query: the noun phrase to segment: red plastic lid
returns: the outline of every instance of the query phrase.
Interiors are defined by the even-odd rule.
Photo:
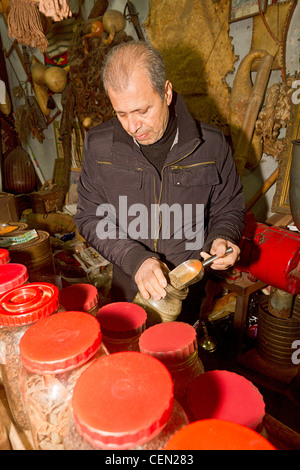
[[[11,263],[9,264],[0,265],[0,295],[12,289],[23,285],[28,279],[29,275],[26,267],[21,264]]]
[[[209,419],[210,420],[197,421],[188,425],[181,429],[172,436],[164,448],[164,450],[276,450],[273,445],[258,433],[244,426],[234,423],[221,420]]]
[[[128,302],[114,302],[106,305],[99,309],[97,314],[97,318],[100,322],[103,335],[106,335],[110,337],[123,338],[140,335],[146,328],[147,313],[141,306]]]
[[[21,326],[30,324],[35,322],[50,315],[56,311],[59,305],[58,296],[59,298],[59,291],[57,287],[48,283],[32,283],[11,290],[7,292],[0,297],[0,326]]]
[[[139,342],[140,351],[158,358],[163,361],[170,362],[181,360],[187,357],[197,349],[197,343],[196,330],[189,324],[181,322],[167,322],[155,325],[146,330],[141,336]]]
[[[265,404],[262,396],[253,383],[242,376],[235,373],[223,370],[217,370],[213,371],[209,371],[196,378],[189,387],[188,394],[188,405],[195,420],[210,419],[218,419],[237,423],[248,427],[254,429],[261,423],[265,413]]]
[[[76,383],[73,394],[73,407],[75,424],[79,432],[87,441],[96,446],[105,448],[122,449],[131,448],[144,443],[158,434],[171,415],[174,401],[173,394],[173,383],[170,374],[164,365],[156,359],[138,352],[121,352],[109,355],[100,359],[85,370]]]
[[[29,372],[41,374],[53,374],[67,371],[80,366],[85,363],[97,352],[102,340],[100,326],[96,318],[83,312],[62,312],[41,320],[29,328],[22,337],[20,343],[20,357],[23,364]]]
[[[9,263],[10,259],[10,255],[8,250],[2,249],[0,247],[0,265],[1,265]]]
[[[90,284],[85,284],[84,283],[70,286],[63,288],[60,292],[60,304],[67,310],[75,310],[87,312],[97,305],[99,300],[99,296],[98,291],[96,287]]]

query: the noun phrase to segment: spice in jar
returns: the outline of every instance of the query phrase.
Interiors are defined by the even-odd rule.
[[[162,449],[173,433],[185,426],[188,422],[185,412],[179,404],[174,401],[172,377],[164,365],[155,358],[133,351],[112,354],[95,362],[81,375],[76,384],[73,395],[73,416],[71,420],[69,430],[65,437],[64,444],[66,450],[91,450],[116,449],[153,450]]]
[[[74,387],[81,374],[93,361],[107,355],[108,353],[102,342],[100,325],[96,318],[88,313],[72,311],[58,313],[37,323],[27,330],[20,342],[20,356],[23,366],[20,375],[20,382],[35,450],[63,450],[63,440],[72,412],[72,396]]]
[[[50,315],[57,310],[59,303],[58,298],[59,292],[56,286],[45,283],[32,283],[11,290],[7,292],[0,297],[0,358],[2,379],[10,409],[15,422],[22,428],[28,430],[28,424],[24,407],[20,388],[18,378],[21,365],[19,354],[19,344],[22,337],[28,328],[37,321]]]
[[[186,410],[187,408],[187,393],[189,385],[200,375],[204,373],[204,366],[198,355],[197,336],[196,330],[189,324],[182,322],[169,322],[155,325],[146,330],[141,336],[139,342],[139,347],[141,352],[157,358],[167,367],[172,376],[174,384],[174,396]]]
[[[99,309],[97,315],[97,319],[99,320],[103,337],[103,341],[110,353],[125,351],[139,351],[139,337],[146,328],[147,315],[145,311],[141,306],[128,302],[114,302],[106,305]]]

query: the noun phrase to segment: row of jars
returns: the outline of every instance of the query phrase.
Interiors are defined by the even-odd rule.
[[[96,317],[79,311],[61,311],[58,288],[46,283],[34,283],[11,289],[0,297],[0,339],[5,358],[1,362],[5,387],[15,421],[24,429],[30,429],[35,449],[43,450],[54,449],[124,448],[153,449],[162,449],[174,433],[188,426],[186,411],[188,389],[192,384],[197,404],[197,387],[204,388],[202,383],[197,384],[197,378],[205,377],[203,366],[198,356],[195,329],[188,324],[177,322],[162,323],[146,329],[146,312],[140,307],[130,303],[109,304],[97,311]],[[262,414],[262,406],[256,412]],[[59,315],[51,315],[59,310]]]

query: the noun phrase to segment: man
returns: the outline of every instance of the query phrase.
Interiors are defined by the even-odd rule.
[[[173,268],[188,259],[206,258],[216,253],[220,258],[213,263],[212,268],[223,270],[234,264],[240,253],[238,245],[243,230],[245,209],[241,183],[229,147],[220,131],[206,124],[197,125],[189,113],[181,97],[173,92],[171,82],[167,80],[164,63],[159,53],[148,43],[142,41],[124,43],[111,49],[103,66],[103,83],[117,117],[88,131],[84,144],[84,156],[80,181],[78,186],[79,202],[75,221],[79,231],[86,241],[114,265],[112,300],[133,300],[138,290],[146,300],[151,296],[158,300],[165,295],[166,280],[164,270]],[[189,313],[189,322],[197,319],[201,287],[196,283],[183,305],[189,306],[189,298],[193,300],[194,313]],[[233,252],[222,259],[228,245],[232,247]],[[167,209],[168,222],[161,209]]]

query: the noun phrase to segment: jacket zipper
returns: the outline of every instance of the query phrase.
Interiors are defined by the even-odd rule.
[[[215,161],[204,161],[206,162],[202,162],[190,165],[183,166],[175,165],[170,168],[173,170],[181,170],[194,167],[199,166],[210,164],[215,164]]]
[[[186,158],[193,153],[200,144],[202,142],[199,142],[189,153],[180,158],[176,161],[170,163],[163,167],[161,175],[161,184],[159,198],[158,202],[158,206],[160,206],[161,202],[163,183],[163,173],[165,169],[166,168],[175,164],[176,164]],[[154,252],[157,252],[158,250],[159,232],[160,234],[162,222],[161,221],[161,213],[159,216],[160,218],[159,225],[156,237],[154,240]],[[195,166],[199,164],[193,164],[195,165],[189,165],[191,166]],[[183,167],[181,168],[185,168],[187,167]],[[155,177],[154,180],[155,182]]]

